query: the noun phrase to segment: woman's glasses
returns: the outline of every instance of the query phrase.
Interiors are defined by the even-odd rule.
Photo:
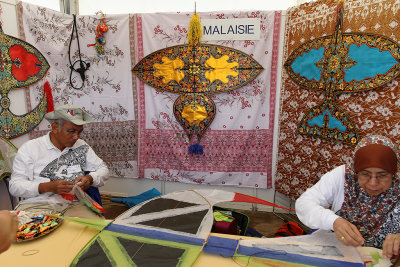
[[[357,173],[358,177],[358,178],[364,181],[371,180],[374,176],[377,180],[381,181],[385,181],[388,180],[392,178],[392,174],[388,172],[384,171],[385,172],[372,173],[368,171],[364,170]]]

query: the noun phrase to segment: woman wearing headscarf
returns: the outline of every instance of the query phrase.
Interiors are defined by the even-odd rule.
[[[319,181],[300,196],[296,203],[296,212],[298,217],[304,224],[313,229],[333,230],[336,236],[343,244],[353,246],[369,246],[383,249],[383,256],[389,258],[399,255],[400,241],[400,194],[399,187],[400,183],[397,175],[398,151],[397,147],[390,139],[377,135],[372,135],[362,139],[355,148],[353,162],[350,166],[342,165],[323,175]]]

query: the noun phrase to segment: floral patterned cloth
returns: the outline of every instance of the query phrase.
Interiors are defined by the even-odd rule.
[[[281,104],[279,118],[279,133],[277,163],[277,169],[275,177],[275,187],[277,191],[293,199],[297,198],[309,187],[316,183],[322,175],[337,166],[345,164],[350,165],[352,161],[352,147],[314,137],[304,136],[296,133],[297,126],[307,110],[323,100],[323,94],[301,88],[290,79],[287,73],[282,71]],[[352,119],[358,128],[358,133],[361,138],[372,133],[376,133],[386,136],[393,136],[393,140],[397,141],[400,134],[400,101],[397,96],[400,85],[397,79],[376,90],[350,94],[343,94],[337,98],[337,102]],[[335,28],[337,0],[328,0],[309,3],[289,9],[286,14],[286,24],[283,61],[300,45],[321,36],[332,34]],[[344,2],[344,11],[343,32],[368,32],[381,34],[389,37],[398,43],[400,39],[400,32],[396,30],[400,22],[398,14],[400,7],[399,2],[388,0],[353,0]]]
[[[82,60],[91,65],[85,73],[85,86],[80,90],[73,89],[70,85],[70,65],[68,52],[73,24],[73,16],[27,3],[20,2],[17,6],[20,36],[38,48],[49,62],[51,68],[44,80],[50,81],[55,107],[68,103],[76,105],[81,107],[91,114],[94,122],[85,127],[82,137],[108,165],[111,175],[125,177],[137,177],[137,122],[135,93],[136,89],[130,70],[132,67],[131,50],[133,46],[129,39],[132,20],[129,15],[108,15],[106,19],[109,30],[106,34],[106,44],[104,48],[103,60],[98,60],[96,48],[86,46],[95,42],[96,30],[99,20],[96,16],[77,16],[76,24],[78,31]],[[26,90],[28,110],[38,102],[43,91],[43,82],[39,82]],[[32,139],[46,134],[50,128],[47,121],[43,120],[41,124],[29,134]],[[74,32],[74,37],[71,43],[71,57],[72,63],[79,59],[78,50],[78,43]],[[79,87],[81,80],[78,73],[74,72],[71,77],[75,87]],[[79,63],[73,67],[78,68]]]
[[[358,184],[354,171],[353,166],[346,169],[346,175],[344,187],[344,201],[341,209],[336,214],[352,223],[359,229],[366,241],[363,246],[369,246],[381,248],[387,234],[400,232],[400,214],[399,207],[400,194],[399,190],[400,186],[400,181],[398,175],[394,177],[392,186],[385,192],[377,196],[371,196],[362,188]],[[390,139],[377,135],[372,135],[361,140],[357,146],[355,152],[362,147],[371,144],[379,144],[387,146],[394,150],[398,160],[398,151],[396,146]]]

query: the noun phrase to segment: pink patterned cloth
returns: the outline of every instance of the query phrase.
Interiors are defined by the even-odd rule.
[[[138,86],[139,138],[139,176],[159,180],[214,185],[229,185],[249,187],[270,188],[272,184],[271,174],[272,158],[272,148],[277,71],[277,62],[281,12],[265,12],[207,13],[199,13],[200,19],[251,18],[260,18],[261,24],[261,39],[257,41],[219,41],[214,44],[232,47],[253,56],[265,69],[254,81],[241,88],[231,92],[211,96],[217,107],[217,114],[210,127],[203,136],[201,142],[204,148],[204,155],[188,155],[189,143],[182,129],[173,116],[173,103],[178,95],[160,92],[140,82]],[[135,35],[137,62],[145,56],[157,50],[174,45],[187,43],[187,31],[192,14],[140,14],[136,16]]]

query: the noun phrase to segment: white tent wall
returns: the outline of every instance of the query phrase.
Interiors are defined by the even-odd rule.
[[[228,186],[214,186],[198,185],[146,179],[126,178],[110,177],[106,184],[100,188],[101,193],[116,196],[130,196],[139,194],[154,187],[164,194],[180,190],[195,189],[218,189],[241,193],[260,198],[284,206],[293,208],[293,201],[273,189],[248,188]],[[18,37],[16,10],[17,0],[0,0],[2,11],[0,15],[4,33],[13,36]],[[11,109],[15,114],[23,114],[27,112],[26,108],[25,91],[23,89],[10,91]],[[280,89],[276,91],[275,116],[275,129],[273,145],[273,177],[276,169],[277,144],[279,115],[280,105]],[[254,204],[234,203],[229,203],[229,207],[239,209],[267,211],[272,211],[272,207]],[[11,140],[18,148],[30,138],[26,135]],[[279,50],[279,60],[278,73],[282,72],[282,54],[283,44],[281,44]],[[283,39],[285,23],[281,23],[281,41]],[[280,79],[278,79],[277,88],[280,88]],[[285,22],[285,13],[283,12],[283,17],[282,21]],[[282,209],[277,212],[284,212]]]

